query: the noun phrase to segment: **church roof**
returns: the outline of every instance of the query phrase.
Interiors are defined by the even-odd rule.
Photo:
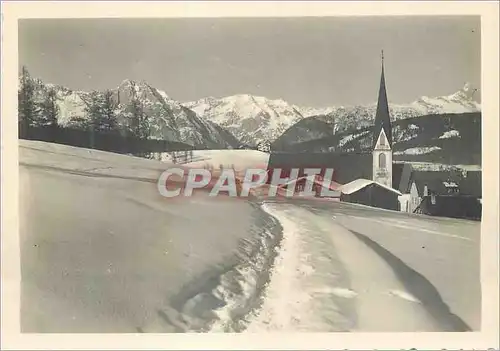
[[[372,147],[374,148],[376,144],[381,131],[383,128],[389,144],[392,148],[392,132],[390,116],[387,95],[386,91],[383,56],[383,50],[382,52],[382,66],[380,83],[379,90],[377,107],[374,126],[373,142]]]

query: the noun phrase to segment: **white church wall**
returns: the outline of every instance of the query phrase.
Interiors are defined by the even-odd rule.
[[[384,128],[381,131],[374,149],[372,153],[373,157],[373,167],[372,171],[373,177],[372,179],[377,182],[383,184],[387,186],[392,187],[392,151],[388,143],[388,141],[384,131]],[[380,160],[381,154],[385,155],[385,165],[380,166]]]

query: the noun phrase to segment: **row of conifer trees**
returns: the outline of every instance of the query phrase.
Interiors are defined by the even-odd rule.
[[[90,139],[95,132],[115,134],[142,139],[147,139],[150,134],[148,122],[143,105],[137,96],[133,96],[127,107],[129,115],[121,125],[118,122],[117,110],[119,102],[114,98],[111,89],[103,92],[94,91],[85,96],[80,96],[85,103],[84,116],[72,119],[72,127],[88,131]],[[26,67],[22,67],[18,95],[18,116],[20,136],[27,135],[30,129],[40,127],[58,129],[62,128],[59,124],[60,111],[58,103],[59,99],[57,92],[53,87],[41,85],[31,77]]]

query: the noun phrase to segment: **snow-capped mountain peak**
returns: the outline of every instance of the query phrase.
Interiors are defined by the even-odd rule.
[[[470,83],[465,83],[463,87],[455,93],[445,96],[431,98],[427,96],[423,96],[419,99],[409,105],[409,107],[417,110],[422,114],[431,114],[454,113],[475,112],[480,111],[481,107],[479,103],[473,99],[474,93],[478,90],[473,88]]]
[[[216,123],[230,131],[243,142],[254,145],[264,141],[271,141],[275,139],[285,130],[304,117],[299,108],[281,99],[272,100],[261,96],[257,96],[249,94],[238,94],[222,98],[208,97],[197,101],[184,103],[184,105],[207,119]]]
[[[469,102],[473,100],[473,97],[475,93],[476,93],[478,89],[473,88],[471,84],[467,82],[467,83],[464,84],[464,87],[455,93],[448,96],[449,99],[455,101]]]

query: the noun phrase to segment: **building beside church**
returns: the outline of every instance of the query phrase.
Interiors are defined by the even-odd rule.
[[[411,164],[405,164],[405,168],[410,169],[409,176],[401,179],[399,190],[404,194],[400,197],[401,207],[402,211],[413,213],[420,213],[438,216],[475,219],[480,219],[482,210],[482,171],[431,171],[412,169]]]

